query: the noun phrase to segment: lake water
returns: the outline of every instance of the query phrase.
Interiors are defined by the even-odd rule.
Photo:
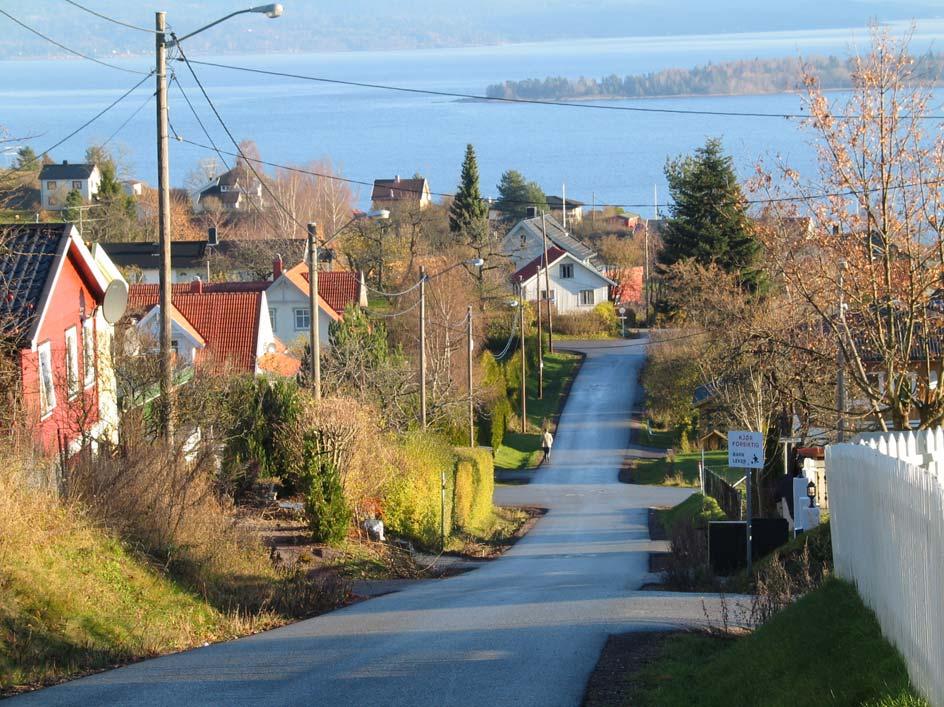
[[[553,194],[566,182],[568,196],[584,202],[621,204],[649,215],[654,184],[666,195],[662,170],[667,157],[689,152],[711,136],[720,136],[743,177],[750,176],[758,159],[784,159],[803,172],[812,172],[812,150],[797,122],[784,119],[650,114],[561,107],[456,101],[448,98],[315,83],[202,67],[194,67],[237,139],[254,139],[265,161],[298,164],[329,157],[349,178],[371,182],[374,178],[423,173],[436,193],[454,191],[466,143],[473,143],[477,149],[483,193],[492,196],[502,171],[515,168]],[[819,31],[570,41],[444,50],[233,56],[208,61],[321,77],[481,95],[490,82],[552,75],[604,77],[746,58],[817,54],[845,54],[868,43],[865,30]],[[13,136],[34,135],[30,143],[38,152],[61,139],[137,82],[134,76],[80,60],[0,61],[0,123]],[[784,113],[801,113],[802,99],[795,95],[702,97],[607,102],[611,105]],[[135,116],[113,141],[124,148],[132,176],[156,184],[153,101]],[[54,151],[56,160],[81,161],[86,145],[108,138],[154,91],[151,80],[87,129]],[[179,186],[205,152],[197,147],[171,142],[171,180]],[[170,91],[172,123],[183,137],[205,143],[202,133],[176,88]],[[182,64],[174,67],[218,145],[232,149]],[[921,23],[911,45],[922,52],[944,39],[944,21]],[[112,60],[131,69],[150,69],[149,57]],[[359,204],[368,203],[370,187],[359,187]]]

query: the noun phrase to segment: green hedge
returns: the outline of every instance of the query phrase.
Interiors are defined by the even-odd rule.
[[[401,469],[387,491],[384,506],[385,523],[391,533],[409,538],[428,548],[439,547],[441,528],[441,473],[446,470],[445,528],[447,537],[457,530],[469,531],[486,526],[491,517],[494,485],[494,470],[490,454],[485,449],[471,448],[452,449],[442,438],[432,434],[415,433],[406,437],[401,448]]]

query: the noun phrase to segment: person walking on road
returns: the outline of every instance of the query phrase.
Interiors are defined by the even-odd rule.
[[[551,450],[554,442],[553,436],[549,430],[546,427],[542,436],[542,445],[544,453],[544,461],[550,461]]]

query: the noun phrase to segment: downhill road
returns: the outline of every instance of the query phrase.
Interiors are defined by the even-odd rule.
[[[13,702],[58,705],[146,704],[151,705],[235,704],[312,705],[577,705],[608,634],[703,622],[703,599],[714,608],[714,597],[636,590],[651,577],[647,571],[647,507],[679,503],[690,490],[622,485],[616,476],[628,447],[630,413],[637,394],[637,375],[645,356],[644,340],[567,344],[588,354],[561,418],[551,464],[540,470],[531,485],[501,488],[495,493],[499,503],[544,506],[550,512],[502,558],[461,576],[419,583],[407,589],[263,634],[148,661],[26,695]]]

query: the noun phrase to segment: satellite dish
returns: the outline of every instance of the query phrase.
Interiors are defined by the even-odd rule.
[[[115,324],[123,315],[127,307],[128,297],[128,286],[122,279],[115,279],[109,283],[106,289],[102,304],[102,313],[105,321],[111,324]]]

